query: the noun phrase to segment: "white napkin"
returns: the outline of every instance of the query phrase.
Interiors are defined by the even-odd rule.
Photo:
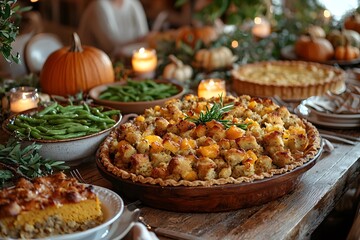
[[[346,91],[340,94],[336,94],[328,92],[323,96],[319,96],[312,99],[314,101],[306,101],[306,105],[318,111],[322,112],[326,112],[338,114],[356,114],[360,113],[360,87],[354,85],[348,84]]]
[[[130,234],[132,235],[132,240],[159,240],[159,238],[154,234],[156,233],[150,232],[142,223],[138,223],[138,222],[133,225],[135,226],[133,226]]]

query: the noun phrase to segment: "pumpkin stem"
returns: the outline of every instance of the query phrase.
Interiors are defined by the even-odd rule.
[[[82,52],[83,50],[80,39],[77,33],[75,31],[72,35],[72,45],[70,49],[70,52]]]
[[[169,56],[170,61],[174,63],[177,67],[181,67],[183,65],[182,61],[180,61],[177,57],[172,54],[170,55]]]

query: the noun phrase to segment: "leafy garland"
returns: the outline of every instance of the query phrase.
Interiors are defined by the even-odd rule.
[[[27,11],[31,9],[31,7],[22,7],[16,4],[17,0],[4,0],[0,2],[0,30],[1,28],[0,35],[0,51],[3,56],[8,62],[12,62],[19,63],[20,59],[19,53],[13,54],[11,53],[12,48],[12,44],[15,40],[19,32],[19,26],[21,15],[21,13]]]
[[[25,147],[21,146],[20,142],[16,141],[16,140],[12,138],[4,145],[0,144],[0,187],[8,186],[15,182],[18,178],[22,178],[31,179],[42,176],[52,174],[56,170],[64,170],[70,168],[65,165],[63,161],[57,161],[46,159],[40,156],[38,151],[42,147],[39,144],[33,143]]]

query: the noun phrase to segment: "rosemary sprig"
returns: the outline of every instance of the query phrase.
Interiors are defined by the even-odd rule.
[[[51,174],[56,170],[64,170],[68,168],[63,161],[56,161],[48,159],[45,159],[39,155],[38,151],[41,147],[41,145],[34,143],[22,148],[20,143],[14,139],[10,139],[5,145],[0,144],[0,187],[11,184],[13,182],[18,178],[23,177],[27,179],[31,179],[37,177],[46,175]]]
[[[223,100],[221,96],[219,102],[214,102],[213,106],[209,109],[207,105],[206,107],[206,111],[204,112],[200,112],[199,116],[196,118],[191,117],[187,116],[185,119],[193,122],[197,125],[205,124],[213,120],[217,121],[223,124],[225,128],[229,128],[230,126],[234,125],[244,130],[248,129],[247,128],[247,124],[237,124],[233,123],[229,120],[227,120],[223,119],[223,115],[233,109],[234,105],[234,103],[230,103],[224,106]]]

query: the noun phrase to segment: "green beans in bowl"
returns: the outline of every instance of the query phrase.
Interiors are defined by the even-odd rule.
[[[116,127],[122,119],[122,116],[118,110],[107,107],[84,104],[74,105],[61,105],[56,102],[46,107],[41,107],[12,115],[8,119],[3,122],[2,127],[7,133],[21,140],[24,146],[28,145],[34,142],[38,143],[41,147],[39,153],[42,157],[54,160],[63,161],[68,161],[72,165],[77,164],[84,160],[94,156],[99,145],[112,129]]]
[[[132,113],[143,114],[145,109],[164,104],[167,101],[173,98],[181,98],[185,92],[183,86],[166,81],[153,80],[147,79],[149,80],[129,80],[126,82],[119,82],[108,84],[100,85],[90,90],[89,94],[96,104],[107,106],[117,109],[120,109],[123,114]]]

